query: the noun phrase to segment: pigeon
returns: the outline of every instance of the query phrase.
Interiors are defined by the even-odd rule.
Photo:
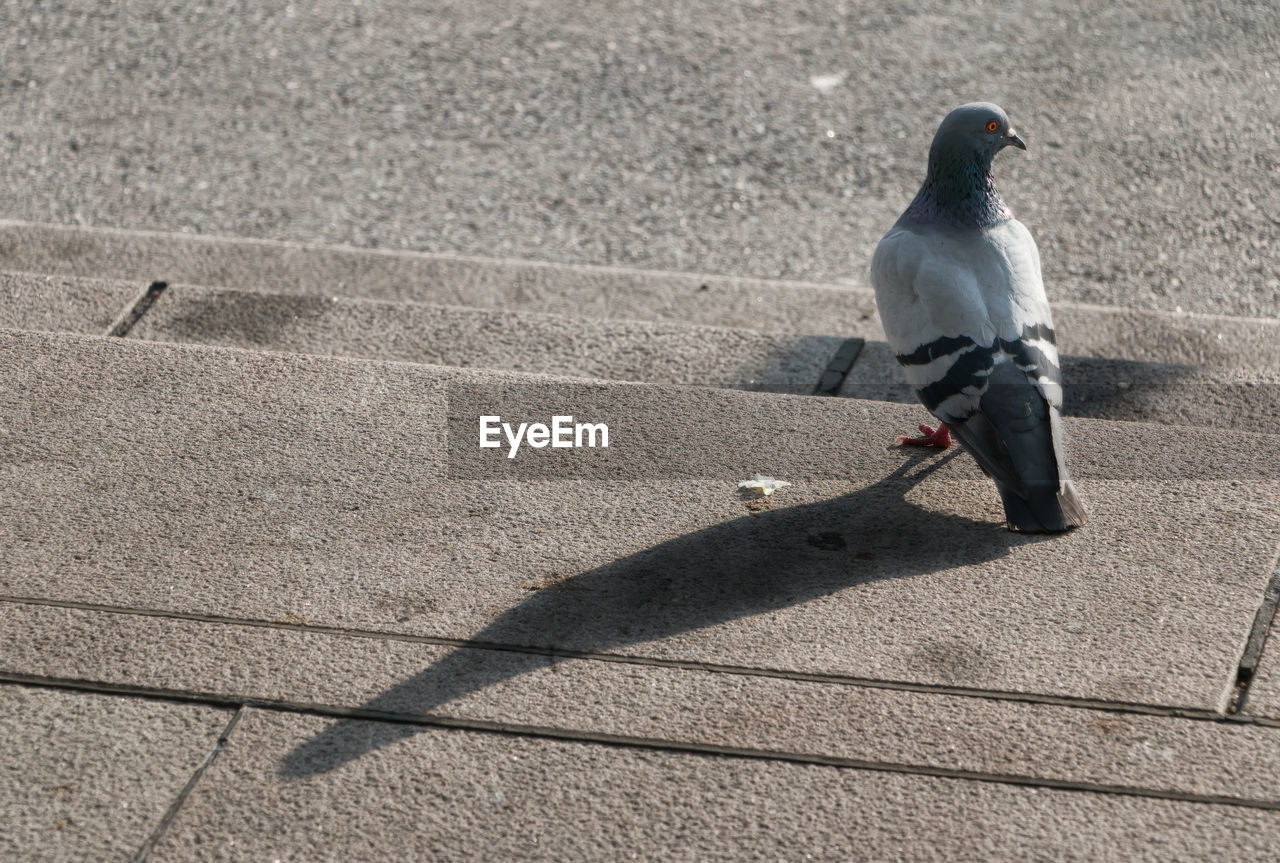
[[[921,424],[922,438],[898,438],[901,443],[944,448],[951,445],[951,433],[997,486],[1011,531],[1056,534],[1082,525],[1087,517],[1066,470],[1061,419],[1062,387],[1051,314],[1041,276],[1039,252],[1028,229],[1014,218],[993,183],[991,169],[994,156],[1007,147],[1026,148],[1005,111],[995,104],[979,102],[959,106],[943,119],[930,146],[927,175],[913,201],[875,248],[871,269],[877,304],[888,341],[921,403],[942,423],[936,428]]]

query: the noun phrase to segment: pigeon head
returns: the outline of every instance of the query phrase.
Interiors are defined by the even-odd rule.
[[[904,216],[908,220],[927,225],[947,225],[959,228],[984,228],[1011,217],[994,184],[991,174],[992,161],[997,153],[1010,145],[1025,150],[1026,145],[1013,128],[1007,114],[996,104],[979,102],[960,106],[949,113],[938,127],[929,152],[928,172],[923,185]]]
[[[978,154],[986,158],[988,166],[996,153],[1010,145],[1026,150],[1026,144],[1016,133],[1006,112],[996,104],[979,102],[966,104],[953,110],[944,118],[937,131],[930,152],[930,161],[939,156],[953,159],[966,153]]]

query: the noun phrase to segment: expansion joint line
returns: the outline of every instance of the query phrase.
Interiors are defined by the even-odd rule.
[[[588,650],[359,629],[314,624],[232,617],[203,613],[127,607],[46,598],[0,595],[0,603],[8,603],[210,624],[328,635],[337,637],[432,645],[443,647],[552,657],[556,660],[580,660],[804,682],[1047,705],[1075,709],[1089,709],[1118,713],[1162,716],[1195,721],[1236,722],[1280,728],[1280,721],[1257,717],[1232,716],[1213,709],[1174,705],[1114,701],[1074,696],[859,677],[840,673],[799,671],[756,666],[740,666],[711,662]],[[0,672],[0,680],[8,677]]]
[[[836,395],[865,344],[865,340],[860,338],[848,338],[841,344],[836,353],[826,367],[814,390],[814,395]]]
[[[134,863],[143,863],[176,817],[204,771],[215,761],[242,715],[250,709],[339,720],[377,722],[456,731],[524,737],[722,758],[791,763],[1072,792],[1080,792],[1275,811],[1280,811],[1280,800],[1183,792],[1154,788],[1011,773],[998,773],[968,769],[726,745],[696,741],[649,737],[435,714],[410,714],[263,698],[238,698],[173,691],[148,691],[142,688],[66,680],[9,680],[20,685],[37,686],[237,708],[213,751],[191,778],[150,838],[134,858]],[[16,676],[0,674],[0,680]]]
[[[142,318],[168,287],[167,281],[154,281],[145,289],[113,324],[107,332],[108,337],[125,338],[138,321]]]
[[[1237,671],[1236,679],[1227,712],[1231,714],[1238,713],[1243,706],[1247,697],[1249,688],[1253,680],[1280,601],[1280,562],[1278,562],[1267,584],[1262,601],[1255,615]]]

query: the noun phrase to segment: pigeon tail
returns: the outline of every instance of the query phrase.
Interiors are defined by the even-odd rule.
[[[1086,517],[1083,507],[1076,494],[1072,483],[1069,479],[1059,490],[1057,484],[1034,486],[1028,490],[1028,495],[1025,499],[1002,485],[997,484],[1005,510],[1006,520],[1010,529],[1026,533],[1058,533],[1067,531],[1085,524]]]
[[[1061,532],[1083,525],[1087,517],[1067,473],[1061,444],[1062,432],[1057,409],[1051,406],[1015,363],[1006,360],[995,364],[977,411],[962,423],[950,423],[951,430],[964,448],[971,453],[982,469],[997,482],[1010,529],[1028,533]]]

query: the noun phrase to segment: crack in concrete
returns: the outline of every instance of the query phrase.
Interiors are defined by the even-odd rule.
[[[1264,592],[1263,598],[1256,612],[1237,670],[1236,678],[1227,712],[1235,715],[1243,708],[1271,629],[1280,600],[1280,563],[1273,571]]]
[[[244,705],[240,705],[219,736],[214,746],[204,761],[198,766],[166,812],[157,826],[133,857],[133,863],[145,863],[160,840],[176,817],[204,773],[216,760],[228,742],[229,738],[247,709]]]

